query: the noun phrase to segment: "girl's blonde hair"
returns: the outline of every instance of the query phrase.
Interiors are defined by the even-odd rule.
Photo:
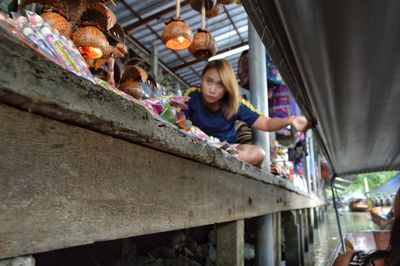
[[[216,69],[219,74],[224,88],[226,92],[222,100],[222,112],[224,113],[224,117],[227,119],[231,118],[236,112],[237,114],[240,104],[240,95],[238,86],[236,78],[233,69],[231,65],[228,61],[224,59],[209,61],[205,67],[202,72],[202,79],[206,72],[210,69]]]

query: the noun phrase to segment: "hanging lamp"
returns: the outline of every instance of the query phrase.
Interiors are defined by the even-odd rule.
[[[216,44],[214,39],[212,35],[205,28],[205,16],[206,11],[205,4],[205,0],[203,0],[203,1],[201,9],[201,27],[198,31],[194,36],[193,41],[189,48],[189,52],[196,58],[202,60],[206,60],[212,56],[216,54],[217,50]]]
[[[193,38],[191,29],[185,22],[181,16],[180,18],[180,0],[176,0],[176,17],[170,18],[165,22],[166,26],[162,34],[162,40],[166,47],[173,50],[181,50],[189,47],[191,43]]]

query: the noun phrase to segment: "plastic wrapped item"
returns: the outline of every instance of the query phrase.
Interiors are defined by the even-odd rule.
[[[48,47],[52,50],[56,57],[58,62],[67,69],[76,74],[91,80],[94,83],[94,79],[86,65],[78,50],[73,44],[71,40],[69,40],[64,36],[60,34],[57,30],[53,30],[47,23],[45,23],[41,17],[35,13],[30,11],[26,11],[27,16],[29,20],[33,30],[35,30],[37,36],[40,36],[45,42]]]
[[[86,65],[84,60],[78,50],[70,39],[60,34],[57,30],[53,30],[47,23],[45,23],[41,17],[35,13],[30,11],[26,11],[27,17],[25,17],[16,13],[12,13],[13,19],[10,23],[15,26],[15,30],[8,30],[9,32],[14,33],[15,37],[26,45],[45,56],[45,57],[77,75],[90,80],[95,83],[94,78]],[[3,24],[4,29],[4,23],[0,20],[0,24]],[[18,35],[17,31],[23,34]]]
[[[182,109],[186,109],[189,107],[184,103],[190,99],[186,96],[161,96],[142,100],[142,102],[147,108],[150,112],[161,117],[164,120],[168,122],[176,125],[185,130],[189,130],[191,126],[191,121],[187,120],[183,112],[181,112]]]

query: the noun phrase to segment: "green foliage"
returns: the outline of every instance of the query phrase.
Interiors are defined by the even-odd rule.
[[[368,178],[368,182],[369,190],[372,190],[378,187],[383,184],[392,177],[397,174],[397,171],[391,171],[387,172],[378,172],[361,174],[357,175],[355,179],[353,181],[348,187],[347,192],[360,192],[364,193],[365,191],[364,178],[366,177]]]

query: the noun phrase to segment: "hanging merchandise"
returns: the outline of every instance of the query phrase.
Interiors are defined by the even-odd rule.
[[[176,17],[170,18],[165,22],[166,26],[162,34],[162,40],[166,47],[173,50],[180,50],[188,48],[191,44],[193,37],[192,31],[188,25],[187,25],[182,17],[180,17],[180,0],[176,0]]]
[[[189,52],[196,58],[202,60],[206,60],[212,56],[216,54],[217,50],[216,44],[214,39],[212,35],[205,28],[205,0],[204,0],[202,5],[201,14],[201,27],[198,31],[194,36],[193,41],[189,48]]]
[[[293,116],[300,115],[299,109],[289,89],[286,85],[272,85],[272,87],[270,82],[268,98],[269,102],[269,116],[272,117],[283,118]]]
[[[284,82],[278,70],[274,64],[273,63],[271,58],[268,53],[268,51],[266,51],[266,55],[267,71],[267,75],[268,83],[274,85],[280,85],[284,84]]]
[[[217,4],[217,1],[215,0],[189,0],[189,4],[192,8],[198,12],[201,12],[202,6],[204,2],[205,8],[206,10],[210,10],[212,8]]]
[[[149,74],[150,68],[144,61],[138,58],[134,58],[129,60],[125,63],[125,68],[123,72],[119,88],[118,89],[140,101],[142,98],[143,91],[141,87],[145,84],[149,84],[153,91],[156,87],[156,83],[153,77]]]
[[[246,89],[250,89],[249,84],[249,57],[248,50],[244,50],[238,60],[238,67],[237,72],[239,79],[239,83],[241,87]]]

